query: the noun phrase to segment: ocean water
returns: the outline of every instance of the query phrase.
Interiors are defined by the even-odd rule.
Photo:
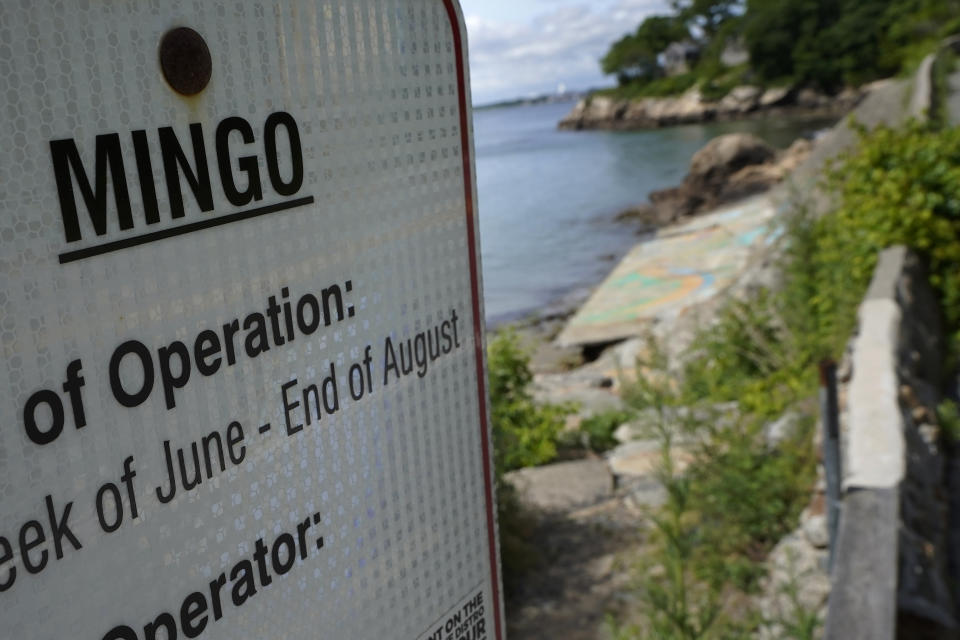
[[[648,192],[680,184],[686,173],[692,155],[714,136],[731,132],[752,132],[777,148],[784,148],[800,135],[809,135],[831,124],[823,120],[762,120],[687,126],[636,132],[580,131],[557,131],[556,123],[573,107],[569,103],[474,110],[474,126],[486,319],[491,325],[520,318],[580,297],[603,278],[620,256],[641,239],[629,224],[614,221],[617,212],[646,201]]]

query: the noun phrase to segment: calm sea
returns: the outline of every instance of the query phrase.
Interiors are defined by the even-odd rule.
[[[479,204],[486,315],[491,324],[516,319],[581,296],[604,277],[616,260],[640,239],[629,225],[613,221],[618,211],[646,201],[648,192],[681,183],[693,154],[714,136],[735,131],[750,131],[777,147],[786,148],[798,135],[809,134],[830,124],[823,121],[788,121],[766,120],[686,126],[640,132],[556,131],[556,123],[573,107],[570,103],[478,110],[474,112]]]

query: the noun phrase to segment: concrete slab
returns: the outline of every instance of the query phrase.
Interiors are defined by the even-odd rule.
[[[777,211],[769,196],[763,195],[699,217],[688,223],[663,230],[652,240],[641,243],[629,252],[583,306],[569,321],[557,340],[561,346],[596,344],[615,341],[640,334],[651,320],[668,318],[712,297],[732,283],[743,273],[755,248],[768,244],[776,238],[771,223]]]

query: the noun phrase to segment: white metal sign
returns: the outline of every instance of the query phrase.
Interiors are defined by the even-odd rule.
[[[5,2],[0,10],[0,75],[3,79],[0,158],[0,637],[132,640],[187,638],[384,638],[472,640],[503,638],[484,386],[482,314],[464,27],[454,0],[385,0],[54,2]]]

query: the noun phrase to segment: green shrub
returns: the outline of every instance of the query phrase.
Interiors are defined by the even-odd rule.
[[[515,589],[523,574],[539,562],[539,553],[530,543],[536,519],[524,511],[511,486],[503,481],[503,474],[513,469],[546,463],[555,458],[557,438],[572,407],[550,405],[542,406],[535,403],[529,389],[533,376],[529,366],[529,354],[521,346],[516,332],[509,328],[500,331],[493,336],[488,345],[488,373],[494,452],[494,460],[501,556],[505,586],[508,591]]]
[[[652,550],[641,560],[641,574],[637,588],[644,615],[644,621],[636,626],[613,629],[617,638],[651,637],[675,640],[723,639],[749,637],[748,631],[753,625],[751,612],[726,610],[729,578],[742,563],[723,546],[717,546],[699,504],[705,489],[700,474],[681,471],[677,465],[676,437],[718,428],[714,415],[674,411],[683,400],[683,389],[667,372],[664,352],[651,341],[645,359],[638,363],[638,381],[626,389],[625,397],[631,406],[644,410],[652,416],[649,426],[660,442],[660,461],[656,475],[666,492],[664,505],[650,514]],[[709,461],[709,456],[695,456],[691,469],[702,461]]]
[[[618,443],[613,434],[618,427],[632,419],[633,413],[620,410],[609,410],[591,416],[583,420],[579,428],[586,446],[594,452],[603,452],[615,447]]]
[[[880,250],[898,244],[913,248],[927,259],[931,283],[939,293],[949,325],[956,328],[960,317],[960,128],[935,131],[916,122],[900,130],[882,126],[869,133],[861,127],[859,148],[830,173],[828,184],[838,193],[839,206],[834,213],[817,222],[818,247],[814,257],[822,288],[811,301],[815,313],[826,316],[848,311],[839,309],[836,300],[843,300],[842,290],[863,291],[868,284]]]
[[[535,403],[529,389],[533,376],[529,366],[529,355],[521,346],[515,331],[507,329],[497,333],[489,343],[488,352],[488,368],[495,464],[498,475],[513,469],[543,464],[555,458],[557,438],[571,409],[567,406],[539,405]]]
[[[949,446],[957,446],[960,442],[960,409],[954,401],[950,400],[944,400],[937,406],[937,417],[941,432],[941,436]]]
[[[719,430],[696,452],[689,472],[692,500],[703,528],[702,574],[709,580],[729,580],[740,589],[751,590],[760,574],[756,563],[764,558],[774,544],[795,527],[802,509],[806,503],[815,477],[816,460],[811,445],[813,419],[806,418],[791,436],[774,450],[770,450],[763,436],[763,422],[746,419],[734,426]]]

